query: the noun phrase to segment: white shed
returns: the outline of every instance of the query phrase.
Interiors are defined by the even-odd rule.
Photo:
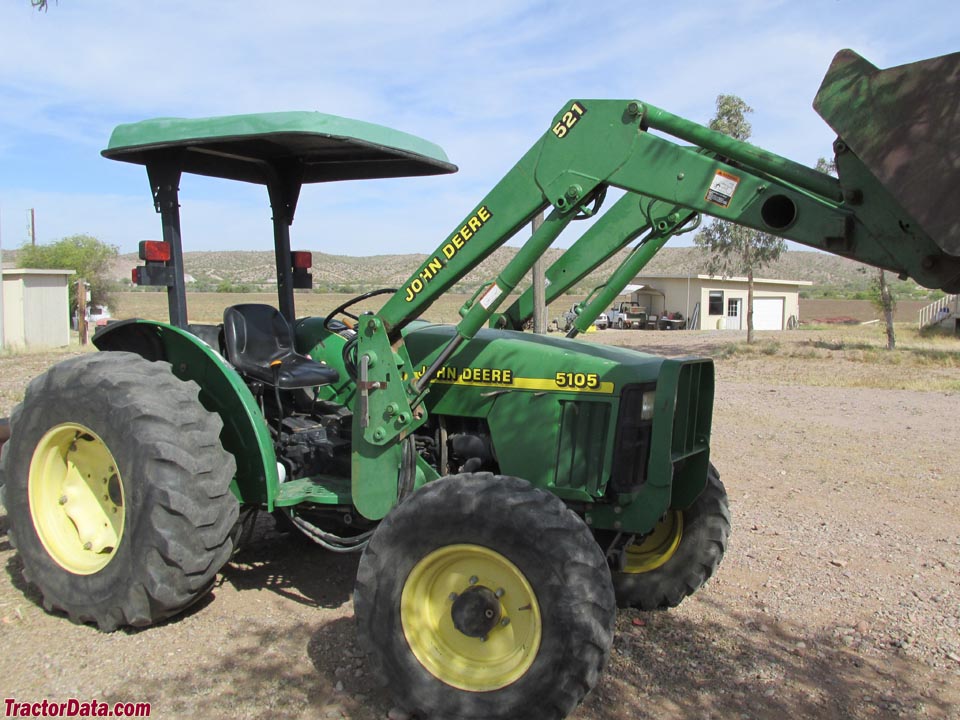
[[[636,277],[633,282],[641,286],[633,291],[634,300],[647,305],[647,315],[661,317],[682,316],[688,329],[746,329],[748,281],[745,277],[724,278],[705,275],[645,275]],[[810,281],[754,278],[754,330],[780,330],[795,326],[799,321],[799,287],[813,285]]]
[[[27,347],[52,347],[69,345],[70,340],[69,309],[69,294],[70,276],[76,273],[72,270],[15,268],[0,270],[2,282],[2,343],[4,348]]]

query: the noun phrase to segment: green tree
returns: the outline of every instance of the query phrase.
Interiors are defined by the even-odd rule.
[[[832,175],[835,177],[837,176],[837,169],[835,160],[830,160],[824,157],[820,157],[817,161],[815,169],[821,172]]]
[[[708,226],[700,230],[695,237],[696,245],[710,254],[707,270],[711,275],[728,276],[742,274],[748,279],[747,317],[747,342],[752,343],[754,338],[753,315],[755,273],[768,264],[777,260],[787,247],[785,241],[776,236],[726,221],[716,220]],[[716,114],[709,124],[710,128],[742,141],[750,139],[752,128],[746,116],[754,110],[737,96],[720,94],[716,100]]]
[[[109,305],[113,285],[109,275],[110,262],[118,256],[118,248],[103,242],[89,235],[79,234],[64,238],[48,245],[23,245],[17,255],[18,266],[25,268],[73,269],[77,274],[75,279],[82,279],[90,284],[91,302],[98,305]],[[76,310],[75,294],[71,293],[70,315]]]

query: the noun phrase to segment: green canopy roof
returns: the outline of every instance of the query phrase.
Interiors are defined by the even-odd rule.
[[[295,170],[303,183],[443,174],[457,171],[440,147],[416,136],[374,124],[316,112],[280,112],[193,119],[158,118],[118,126],[112,133],[108,146],[101,154],[107,158],[145,165],[169,158],[174,159],[183,172],[263,184],[267,184],[276,169]]]

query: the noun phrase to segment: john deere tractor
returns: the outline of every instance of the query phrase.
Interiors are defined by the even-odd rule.
[[[0,462],[11,538],[46,607],[106,631],[156,622],[182,611],[206,592],[230,556],[247,510],[264,510],[332,552],[362,552],[354,597],[357,629],[372,666],[403,707],[425,718],[563,718],[596,683],[610,652],[616,606],[650,609],[674,607],[710,579],[723,556],[730,528],[726,492],[709,458],[715,370],[709,358],[668,359],[576,340],[669,238],[693,229],[705,214],[874,264],[948,292],[960,289],[960,223],[955,206],[960,168],[953,129],[960,125],[960,53],[883,71],[847,50],[835,57],[814,105],[836,132],[837,179],[720,134],[639,101],[577,99],[566,102],[534,145],[401,287],[367,292],[319,317],[297,317],[294,290],[311,286],[311,256],[291,251],[290,232],[302,184],[448,173],[456,170],[437,145],[372,124],[311,112],[152,120],[117,127],[103,156],[145,166],[163,239],[142,243],[135,283],[167,288],[170,321],[129,320],[110,324],[94,336],[99,353],[68,359],[33,381],[13,415]],[[278,306],[245,303],[228,307],[218,325],[190,323],[182,257],[179,186],[183,172],[264,185],[272,208]],[[634,244],[625,261],[578,308],[567,338],[551,338],[522,332],[533,311],[531,292],[513,293],[522,277],[571,222],[580,218],[593,224],[546,272],[551,302],[617,252]],[[543,211],[549,215],[501,271],[464,303],[455,327],[421,320],[433,302]],[[357,303],[385,299],[377,312],[356,312]],[[606,208],[608,187],[626,192]]]

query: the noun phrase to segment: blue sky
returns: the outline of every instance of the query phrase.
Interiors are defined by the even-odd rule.
[[[753,143],[809,165],[828,152],[833,135],[810,105],[834,52],[850,46],[881,68],[960,50],[960,2],[951,1],[745,0],[652,3],[614,0],[531,2],[322,2],[205,1],[61,0],[45,14],[32,9],[28,0],[2,0],[0,16],[0,240],[8,250],[26,241],[28,208],[35,208],[38,243],[87,232],[128,252],[160,232],[142,167],[105,160],[99,155],[115,125],[158,116],[192,117],[285,110],[314,110],[376,122],[419,135],[440,144],[460,170],[456,175],[305,187],[293,228],[294,248],[358,255],[432,251],[538,137],[568,98],[638,98],[699,122],[709,121],[717,93],[736,93],[753,106]],[[263,188],[185,176],[181,194],[185,250],[270,249],[269,205]]]

